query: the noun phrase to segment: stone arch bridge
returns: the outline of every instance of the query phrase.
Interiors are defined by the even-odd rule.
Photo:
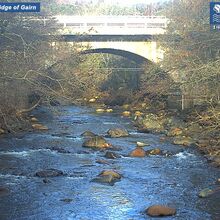
[[[167,24],[167,19],[163,16],[56,16],[57,22],[57,27],[59,27],[59,41],[63,41],[71,43],[75,43],[77,42],[82,45],[81,49],[83,54],[94,53],[108,53],[126,57],[139,63],[150,62],[159,63],[163,58],[164,51],[160,47],[156,39],[158,35],[164,35]]]

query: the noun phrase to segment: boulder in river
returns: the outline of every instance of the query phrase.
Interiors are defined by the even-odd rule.
[[[112,170],[104,170],[106,171],[102,171],[97,177],[92,180],[92,182],[102,183],[111,185],[115,185],[113,184],[121,179],[121,175],[117,172]]]
[[[106,170],[102,171],[99,175],[100,176],[106,176],[111,175],[116,179],[121,179],[121,174],[118,173],[118,172],[111,170]]]
[[[82,133],[81,136],[86,137],[93,137],[97,135],[90,131],[86,131]]]
[[[85,141],[82,146],[84,147],[91,148],[97,148],[101,149],[110,147],[111,145],[101,136],[94,136],[96,137],[91,137],[90,139]]]
[[[146,154],[145,150],[139,147],[135,148],[129,155],[131,157],[145,157],[146,155]]]
[[[153,217],[171,216],[176,214],[176,209],[166,206],[162,205],[153,205],[146,209],[146,214]]]
[[[55,169],[47,169],[43,170],[36,172],[36,176],[45,178],[48,177],[55,177],[64,175],[63,171]]]
[[[117,154],[113,152],[109,151],[107,151],[104,157],[108,159],[113,159],[120,158],[120,155]]]
[[[113,138],[121,137],[125,137],[129,136],[129,134],[127,130],[122,128],[111,128],[113,129],[109,129],[107,132],[108,135]]]
[[[105,176],[100,176],[94,178],[94,180],[93,178],[91,182],[93,182],[105,184],[114,185],[115,181],[115,179],[112,175],[109,175]]]

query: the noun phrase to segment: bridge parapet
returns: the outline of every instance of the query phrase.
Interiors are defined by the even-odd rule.
[[[60,27],[60,33],[65,34],[77,34],[75,33],[81,34],[104,35],[134,35],[147,34],[153,35],[164,34],[167,26],[167,18],[164,16],[56,16],[57,26]]]

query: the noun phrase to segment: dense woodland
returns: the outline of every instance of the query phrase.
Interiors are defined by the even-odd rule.
[[[106,104],[119,105],[139,100],[152,102],[156,100],[160,101],[173,90],[177,89],[188,92],[191,97],[195,97],[194,104],[205,106],[206,113],[197,113],[198,120],[202,120],[206,117],[211,120],[210,125],[212,129],[219,129],[220,117],[219,113],[220,91],[219,59],[220,43],[219,32],[210,30],[209,19],[209,0],[176,0],[164,3],[151,5],[137,5],[130,7],[111,6],[101,3],[97,5],[76,4],[72,5],[58,5],[55,1],[43,0],[42,5],[42,10],[40,14],[30,14],[0,13],[0,45],[1,49],[0,54],[0,85],[1,89],[0,100],[0,127],[2,131],[15,132],[28,126],[25,114],[41,103],[53,104],[55,100],[65,100],[71,103],[78,103],[82,100],[92,98],[96,96],[101,97]],[[58,14],[103,15],[166,15],[169,19],[167,35],[158,39],[165,52],[165,60],[159,65],[144,66],[144,72],[121,72],[108,69],[116,67],[136,67],[135,63],[122,58],[111,55],[78,55],[79,44],[70,45],[63,43],[55,46],[49,41],[42,40],[42,35],[56,34],[56,30],[42,25],[42,17],[49,19],[48,25],[56,22],[52,16]]]

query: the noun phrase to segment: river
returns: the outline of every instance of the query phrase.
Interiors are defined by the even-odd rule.
[[[160,135],[138,133],[128,118],[121,118],[118,114],[112,113],[95,114],[94,110],[85,107],[67,106],[56,107],[56,114],[52,117],[44,107],[34,113],[42,122],[48,126],[49,130],[44,132],[38,131],[18,134],[14,136],[6,136],[0,139],[0,186],[9,188],[9,193],[0,196],[0,220],[7,220],[127,220],[134,220],[153,219],[143,213],[146,207],[156,204],[165,204],[177,209],[177,215],[164,219],[199,220],[220,219],[220,193],[207,198],[199,198],[198,193],[203,189],[209,187],[216,187],[216,181],[220,176],[220,170],[210,166],[204,158],[194,149],[175,146],[167,142],[160,142]],[[124,156],[117,159],[107,159],[103,157],[105,152],[82,148],[83,139],[80,134],[88,130],[103,136],[109,128],[115,127],[126,128],[130,133],[130,137],[116,138],[106,138],[110,143],[121,148],[117,153]],[[172,156],[168,157],[162,156],[150,156],[142,158],[136,158],[126,157],[130,151],[134,149],[137,141],[146,142],[150,144],[146,149],[158,148],[171,152]],[[113,169],[122,174],[122,179],[111,186],[90,181],[105,169]],[[66,175],[51,178],[45,183],[42,178],[35,176],[36,171],[51,168],[62,170]],[[108,164],[101,164],[96,162],[103,159],[108,160]],[[65,152],[57,152],[55,148],[63,148]]]

